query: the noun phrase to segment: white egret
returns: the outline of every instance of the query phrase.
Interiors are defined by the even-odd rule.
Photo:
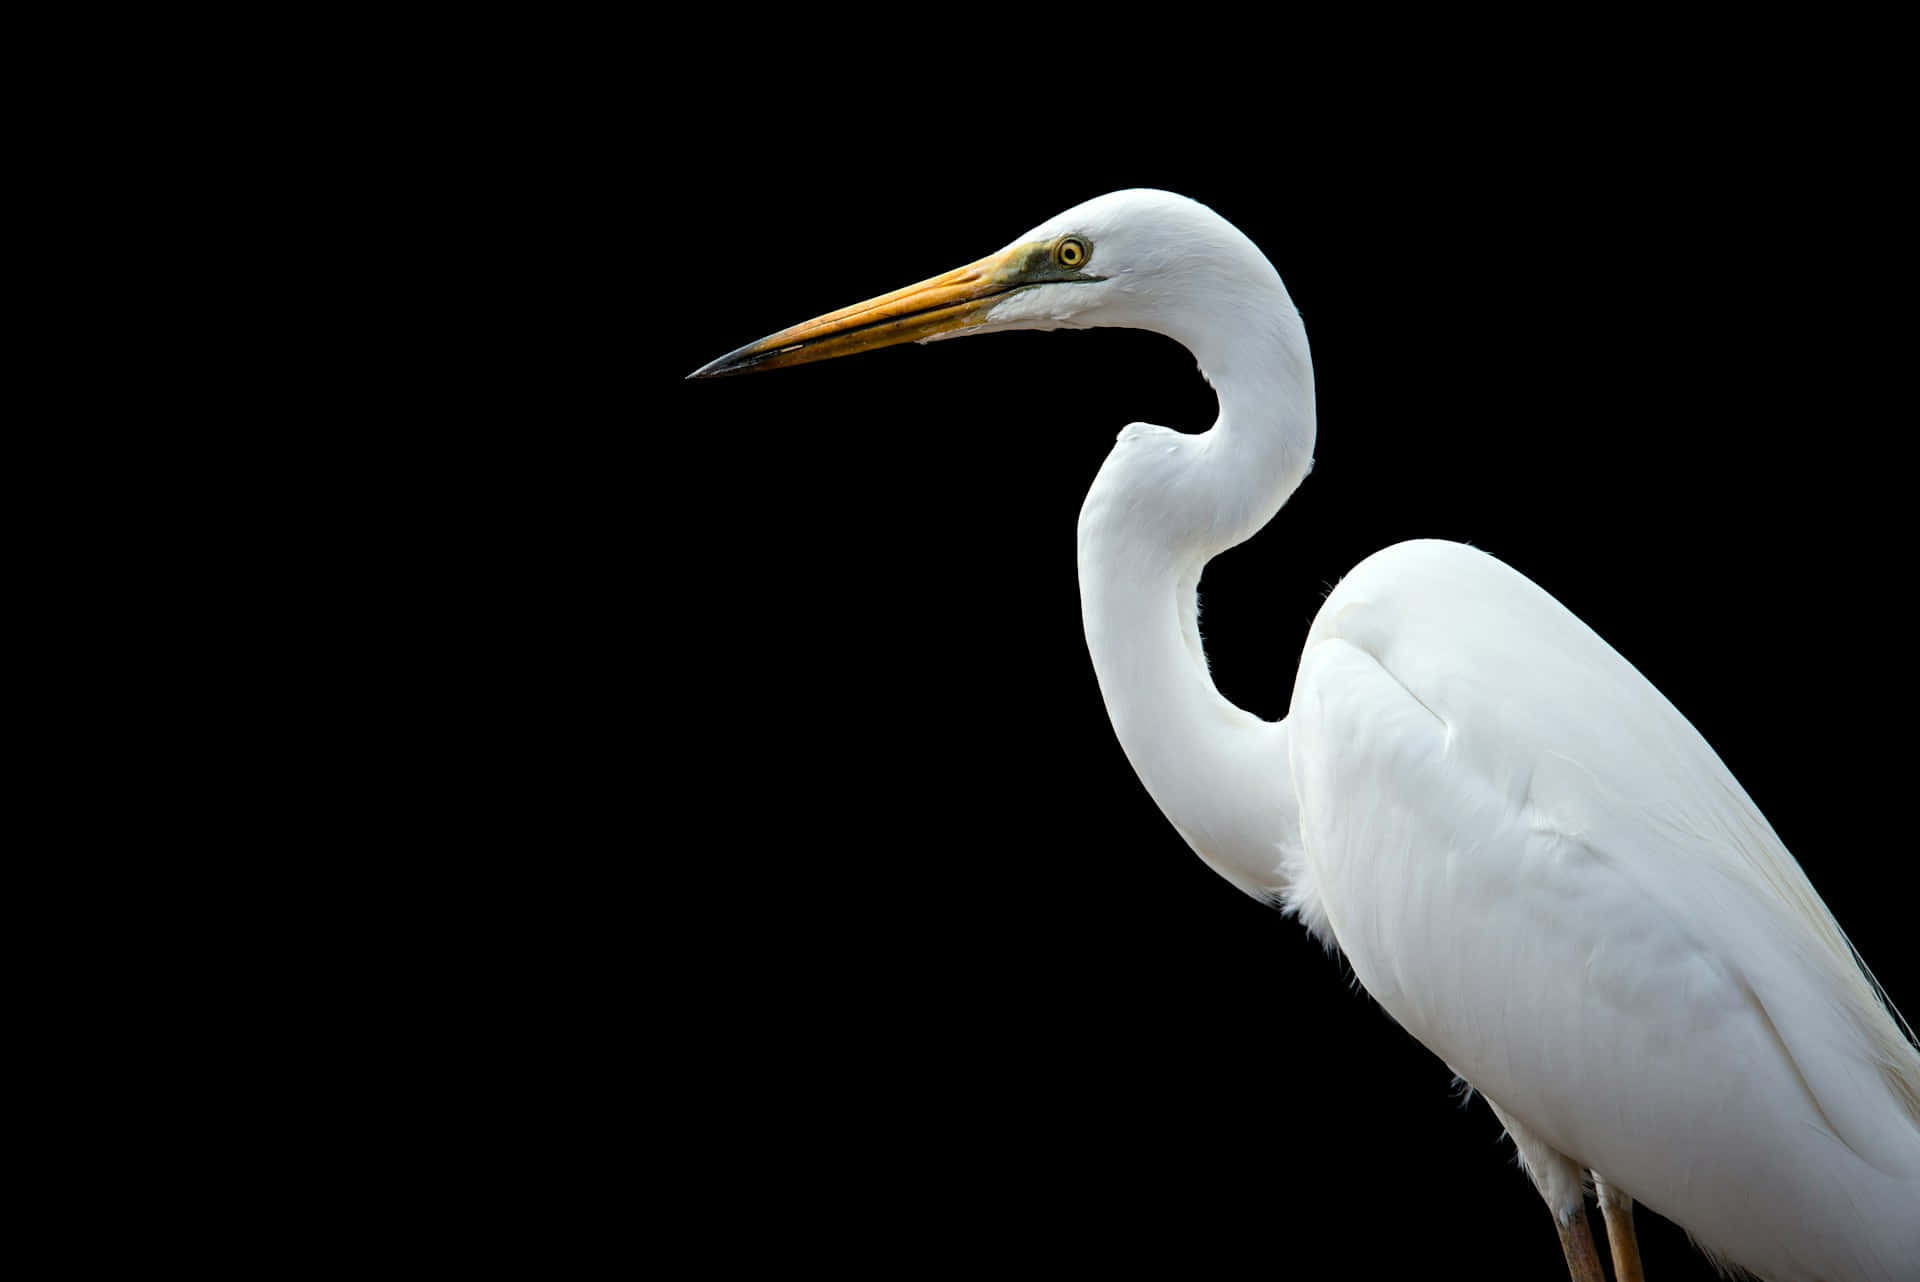
[[[1282,904],[1347,960],[1370,995],[1494,1106],[1552,1214],[1575,1279],[1601,1277],[1582,1203],[1592,1175],[1621,1277],[1639,1276],[1630,1209],[1638,1199],[1686,1228],[1709,1254],[1776,1282],[1920,1279],[1920,1056],[1798,864],[1705,740],[1648,681],[1569,611],[1517,572],[1473,548],[1437,541],[1404,542],[1365,559],[1329,594],[1310,628],[1286,718],[1268,723],[1228,703],[1212,685],[1197,625],[1196,588],[1207,561],[1262,529],[1308,473],[1316,432],[1313,374],[1304,326],[1277,272],[1248,237],[1201,204],[1159,191],[1124,191],[1071,208],[975,264],[768,336],[702,368],[701,377],[780,367],[894,344],[1000,330],[1122,326],[1158,331],[1190,349],[1219,397],[1218,421],[1197,436],[1137,422],[1123,429],[1086,498],[1079,521],[1079,573],[1087,644],[1119,742],[1158,806],[1202,859],[1245,893]]]

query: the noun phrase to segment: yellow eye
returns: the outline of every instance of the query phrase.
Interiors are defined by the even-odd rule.
[[[1090,248],[1085,241],[1077,237],[1069,236],[1061,239],[1054,248],[1054,255],[1056,263],[1063,268],[1076,269],[1084,265],[1090,257]]]

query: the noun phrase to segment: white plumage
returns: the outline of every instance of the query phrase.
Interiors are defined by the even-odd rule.
[[[1704,1246],[1769,1278],[1911,1278],[1920,1262],[1920,1133],[1913,1054],[1854,962],[1843,936],[1759,811],[1697,733],[1639,674],[1574,617],[1510,568],[1468,548],[1438,542],[1405,544],[1369,558],[1337,588],[1314,623],[1294,692],[1290,762],[1301,814],[1303,883],[1317,894],[1327,925],[1371,995],[1512,1121],[1536,1171],[1565,1157],[1687,1227]]]
[[[1370,995],[1495,1106],[1562,1225],[1579,1209],[1583,1172],[1673,1218],[1715,1255],[1776,1282],[1920,1279],[1920,1058],[1861,969],[1837,924],[1760,812],[1691,724],[1600,637],[1523,576],[1479,551],[1447,542],[1408,542],[1370,556],[1330,593],[1308,634],[1287,719],[1267,723],[1230,705],[1211,684],[1197,626],[1196,589],[1206,561],[1265,526],[1309,471],[1315,432],[1313,378],[1304,328],[1276,272],[1252,242],[1207,208],[1168,193],[1131,190],[1068,210],[971,267],[769,337],[702,370],[720,374],[916,339],[1008,328],[1127,326],[1163,332],[1192,350],[1221,400],[1215,427],[1195,436],[1137,423],[1123,430],[1084,503],[1079,530],[1082,606],[1090,652],[1119,741],[1157,804],[1203,860],[1244,891],[1284,903],[1347,958]]]

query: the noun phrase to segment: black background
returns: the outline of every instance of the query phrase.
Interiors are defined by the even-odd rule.
[[[1589,622],[1689,715],[1765,811],[1899,1004],[1920,1005],[1908,896],[1909,546],[1910,213],[1892,195],[1904,151],[1856,85],[1628,79],[1557,95],[1551,77],[1381,96],[1361,81],[1237,110],[1115,114],[1011,92],[990,111],[853,71],[826,85],[718,64],[642,161],[656,223],[643,229],[634,595],[644,628],[638,744],[668,761],[644,770],[647,1056],[676,1085],[658,1095],[659,1161],[697,1206],[749,1202],[755,1230],[716,1249],[885,1263],[904,1240],[917,1260],[1110,1266],[1168,1247],[1203,1273],[1263,1241],[1280,1264],[1315,1246],[1367,1274],[1464,1263],[1476,1276],[1550,1277],[1563,1267],[1548,1220],[1482,1103],[1459,1106],[1443,1065],[1394,1025],[1294,923],[1242,896],[1200,864],[1158,813],[1113,740],[1081,636],[1073,555],[1077,506],[1117,430],[1134,419],[1204,430],[1214,401],[1184,351],[1158,336],[1122,331],[984,336],[743,378],[683,383],[687,371],[766,332],[974,259],[1070,204],[1121,186],[1165,186],[1210,204],[1268,251],[1306,319],[1318,377],[1315,472],[1268,529],[1208,568],[1202,625],[1220,689],[1259,716],[1284,716],[1302,637],[1326,589],[1369,552],[1411,536],[1466,540],[1510,562]],[[1712,1277],[1678,1232],[1641,1212],[1650,1276]]]

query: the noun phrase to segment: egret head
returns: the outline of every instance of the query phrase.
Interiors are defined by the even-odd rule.
[[[1137,189],[1103,195],[1056,215],[995,253],[953,271],[785,329],[714,360],[692,376],[708,377],[782,367],[912,341],[920,342],[999,330],[1113,326],[1151,329],[1179,340],[1204,358],[1210,334],[1221,327],[1234,297],[1259,293],[1270,309],[1273,288],[1285,292],[1273,267],[1244,234],[1202,204],[1167,192]]]

